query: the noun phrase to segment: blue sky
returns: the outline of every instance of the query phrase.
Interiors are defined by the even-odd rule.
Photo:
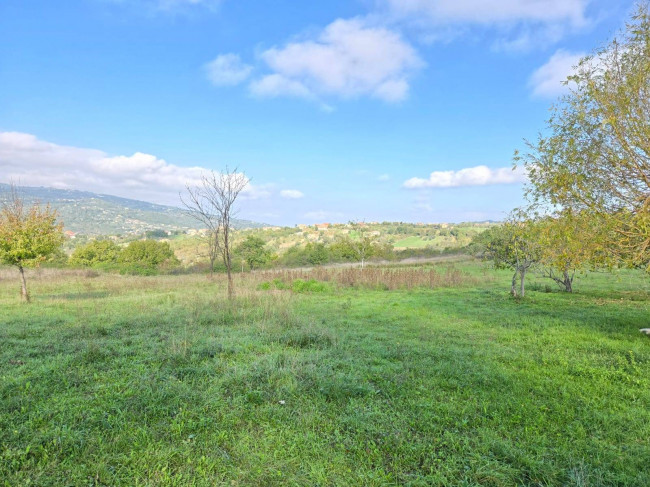
[[[551,103],[565,90],[561,83],[581,55],[610,40],[634,8],[632,0],[356,0],[319,2],[226,0],[4,0],[0,4],[0,181],[95,191],[174,205],[186,183],[194,184],[203,171],[239,167],[252,179],[241,201],[240,217],[276,224],[358,220],[430,222],[500,219],[522,202],[522,176],[510,170],[513,152],[543,129]]]

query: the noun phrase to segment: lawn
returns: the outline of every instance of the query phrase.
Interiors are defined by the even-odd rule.
[[[30,278],[33,304],[19,304],[17,279],[7,271],[0,272],[0,486],[119,485],[127,486],[298,485],[331,485],[650,486],[650,340],[637,330],[648,325],[648,280],[641,273],[591,274],[577,278],[575,295],[559,293],[544,280],[532,280],[526,299],[517,302],[507,295],[509,275],[484,269],[480,264],[466,262],[455,265],[469,276],[464,282],[442,287],[388,290],[326,285],[280,289],[251,280],[238,283],[239,295],[233,304],[226,301],[223,281],[211,282],[204,276],[135,277],[52,270]]]

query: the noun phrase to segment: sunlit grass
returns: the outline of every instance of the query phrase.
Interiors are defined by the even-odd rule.
[[[476,485],[650,485],[650,376],[650,340],[637,332],[648,323],[647,279],[638,273],[592,274],[576,281],[577,294],[559,293],[545,281],[531,281],[527,298],[518,302],[508,297],[508,273],[495,273],[469,261],[454,264],[473,279],[456,286],[391,291],[334,285],[294,290],[259,290],[259,279],[238,280],[238,298],[231,304],[225,298],[225,282],[195,275],[144,277],[49,271],[30,276],[33,305],[20,304],[18,282],[11,272],[0,272],[0,481],[7,485]]]

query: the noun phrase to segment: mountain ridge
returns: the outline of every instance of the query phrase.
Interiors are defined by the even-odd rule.
[[[76,233],[88,235],[105,235],[138,234],[153,230],[163,230],[173,232],[204,228],[202,224],[189,215],[181,208],[111,195],[72,189],[60,189],[49,187],[18,186],[17,190],[26,203],[31,204],[35,202],[48,203],[57,210],[66,230]],[[234,228],[261,228],[269,225],[244,219],[234,219]],[[0,201],[5,201],[8,196],[9,184],[0,183]]]

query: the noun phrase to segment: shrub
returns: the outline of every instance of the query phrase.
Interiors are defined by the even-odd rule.
[[[104,268],[114,266],[118,261],[121,250],[119,246],[110,240],[93,240],[79,247],[75,248],[69,260],[69,265],[80,267],[99,267]]]
[[[167,242],[160,242],[151,240],[132,241],[121,253],[118,260],[121,272],[142,275],[151,275],[163,271],[168,272],[178,267],[180,263]]]

